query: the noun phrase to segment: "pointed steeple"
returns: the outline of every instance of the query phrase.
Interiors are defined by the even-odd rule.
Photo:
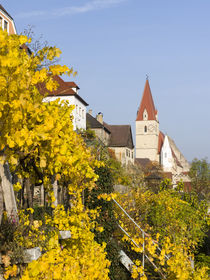
[[[147,78],[146,81],[142,98],[139,109],[138,109],[136,121],[138,121],[145,120],[146,117],[146,120],[153,120],[157,120],[156,114],[157,116],[157,111],[155,108],[153,98],[151,92],[149,82]]]

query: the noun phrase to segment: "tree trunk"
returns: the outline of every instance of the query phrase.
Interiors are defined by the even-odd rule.
[[[3,210],[3,194],[2,185],[0,181],[0,224],[1,226],[1,222],[4,208]]]
[[[27,199],[28,207],[31,208],[33,207],[33,200],[31,187],[30,180],[31,179],[27,178],[25,180],[25,185],[26,189]]]
[[[4,165],[0,164],[0,171],[1,183],[3,194],[6,210],[9,218],[17,222],[18,222],[18,218],[17,207],[14,192],[12,182],[12,177],[10,172],[8,163],[4,163]]]

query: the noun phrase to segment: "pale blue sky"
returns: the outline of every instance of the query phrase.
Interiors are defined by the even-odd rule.
[[[174,139],[177,145],[189,161],[196,157],[210,159],[210,20],[210,0],[204,0],[67,0],[38,0],[34,1],[18,0],[4,1],[0,2],[13,17],[15,21],[18,34],[29,24],[33,26],[36,34],[40,35],[52,45],[58,46],[62,51],[61,63],[72,67],[79,72],[75,80],[80,87],[80,94],[90,105],[94,113],[103,112],[105,121],[111,124],[131,124],[133,129],[133,135],[135,139],[135,119],[145,82],[146,74],[148,74],[154,101],[159,113],[160,129]]]

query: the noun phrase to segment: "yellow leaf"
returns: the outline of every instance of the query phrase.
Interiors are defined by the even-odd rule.
[[[40,167],[42,168],[46,167],[46,159],[45,158],[41,158],[40,161]]]

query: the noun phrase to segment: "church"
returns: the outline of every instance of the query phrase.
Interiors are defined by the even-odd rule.
[[[137,112],[136,125],[136,162],[142,163],[149,162],[154,162],[159,163],[162,167],[163,171],[172,181],[173,187],[181,180],[186,183],[190,181],[188,174],[190,167],[188,162],[180,151],[177,147],[174,141],[167,135],[160,131],[159,124],[158,116],[158,112],[155,107],[149,83],[147,78],[146,81],[140,105]]]

